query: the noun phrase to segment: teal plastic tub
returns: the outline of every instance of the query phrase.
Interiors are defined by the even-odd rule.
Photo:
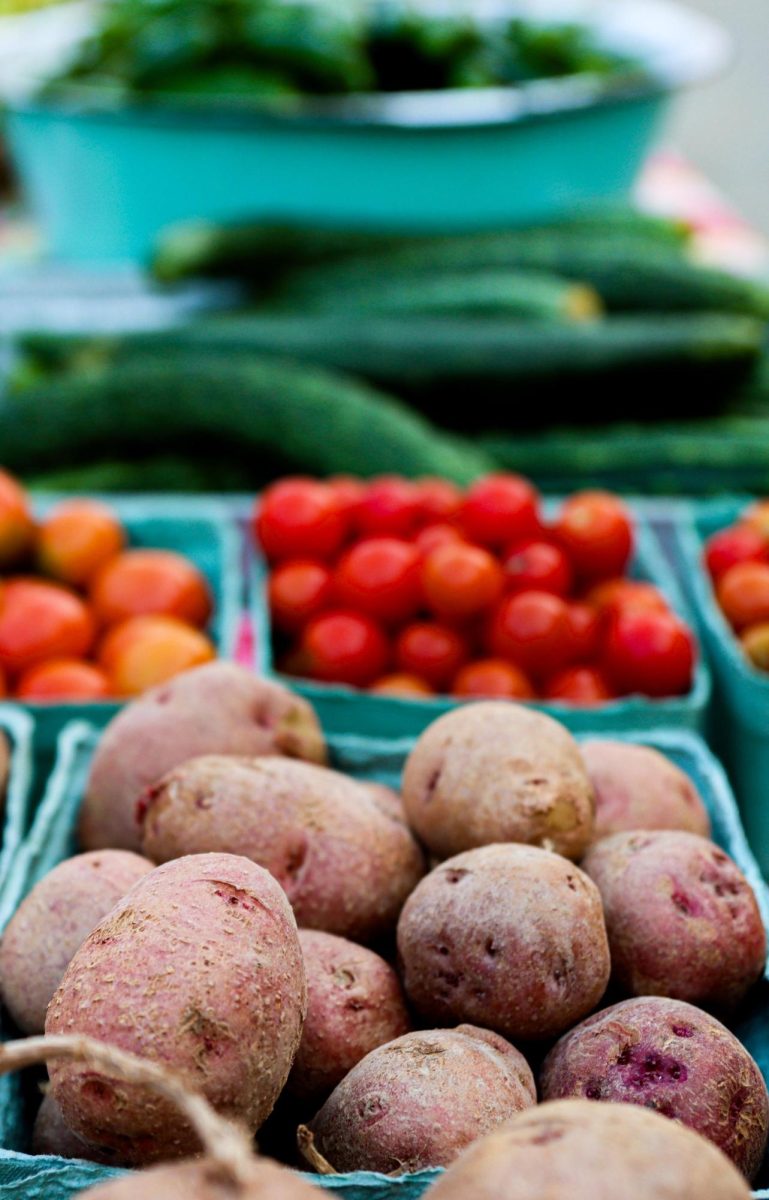
[[[371,694],[345,686],[316,683],[279,674],[273,666],[267,584],[267,566],[257,549],[251,549],[250,596],[254,642],[253,653],[256,669],[281,680],[313,704],[325,729],[336,735],[345,734],[352,729],[364,736],[384,738],[416,737],[436,718],[463,702],[447,696],[423,699],[405,699]],[[710,674],[706,662],[700,656],[691,690],[687,695],[656,700],[640,696],[632,696],[591,708],[544,702],[536,705],[576,732],[597,729],[608,735],[625,731],[671,727],[701,731],[705,728],[711,692]],[[692,623],[692,618],[680,587],[645,517],[636,511],[636,550],[630,573],[633,578],[651,581],[661,589],[674,609]]]
[[[76,1195],[84,1188],[120,1173],[97,1165],[26,1154],[31,1125],[39,1096],[35,1078],[16,1075],[0,1078],[0,1194],[4,1200],[62,1200]],[[80,722],[65,729],[59,742],[59,761],[20,858],[16,875],[0,894],[0,930],[23,895],[56,863],[76,850],[74,831],[88,762],[99,731]],[[625,735],[626,740],[652,746],[664,753],[689,774],[700,791],[712,820],[714,838],[742,868],[757,895],[765,924],[769,925],[769,899],[744,835],[730,788],[723,770],[699,737],[684,731],[657,730]],[[412,738],[395,743],[380,739],[329,735],[333,762],[360,778],[391,784],[398,783],[405,756],[413,744]],[[364,1172],[312,1180],[347,1200],[417,1200],[440,1172],[427,1171],[397,1179]],[[755,990],[749,1006],[732,1025],[769,1079],[769,983],[766,979]],[[756,1192],[755,1197],[769,1197],[769,1192]]]
[[[752,667],[744,657],[738,641],[717,605],[710,579],[702,564],[703,543],[711,534],[734,523],[749,502],[749,498],[707,502],[692,507],[689,519],[683,514],[674,525],[674,543],[682,578],[689,594],[703,645],[711,663],[714,683],[714,699],[710,738],[727,765],[734,784],[748,837],[765,876],[769,874],[769,676]]]
[[[470,89],[308,100],[290,108],[240,108],[166,101],[110,109],[97,88],[80,87],[70,98],[44,102],[12,98],[6,116],[6,133],[32,209],[54,257],[82,261],[146,260],[161,228],[184,219],[266,218],[407,231],[482,228],[542,220],[583,206],[626,198],[673,90],[714,73],[725,61],[728,46],[720,29],[704,17],[665,0],[618,0],[603,10],[597,25],[606,43],[641,59],[645,73],[603,80],[589,76],[539,82],[508,89]],[[493,18],[515,10],[507,0],[479,6]]]

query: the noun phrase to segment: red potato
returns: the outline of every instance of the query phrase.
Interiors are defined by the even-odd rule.
[[[46,1010],[73,956],[91,932],[136,882],[153,869],[154,863],[131,852],[107,850],[78,855],[59,864],[31,890],[9,922],[0,943],[0,991],[4,1003],[18,1027],[27,1034],[43,1033]]]
[[[69,1129],[52,1095],[49,1093],[44,1096],[36,1117],[32,1132],[31,1143],[31,1152],[35,1155],[54,1155],[61,1158],[86,1160],[106,1165],[121,1166],[116,1152],[90,1144]]]
[[[84,1034],[167,1066],[223,1113],[255,1132],[269,1114],[284,1085],[299,1044],[306,1007],[306,983],[296,924],[284,893],[267,872],[246,859],[235,855],[207,854],[162,865],[143,878],[90,935],[73,958],[47,1011],[46,1034]],[[50,1065],[52,1094],[69,1128],[88,1141],[114,1149],[122,1160],[139,1164],[196,1153],[200,1144],[187,1122],[165,1098],[77,1063],[57,1061]]]
[[[542,846],[574,859],[580,858],[591,840],[593,823],[593,792],[575,740],[563,726],[546,715],[507,701],[489,701],[460,706],[432,723],[419,738],[406,763],[403,776],[403,797],[410,824],[435,857],[445,858],[476,846],[506,842],[519,842]]]
[[[512,1040],[541,1040],[560,1034],[593,1009],[603,995],[610,973],[609,951],[598,890],[581,870],[560,856],[527,845],[491,845],[456,856],[439,866],[418,885],[404,906],[398,926],[398,948],[406,994],[421,1015],[438,1024],[467,1021],[493,1029]]]
[[[601,892],[611,952],[612,974],[618,984],[631,995],[661,995],[722,1008],[733,1007],[759,978],[766,962],[766,936],[755,896],[739,868],[718,846],[694,834],[677,831],[622,832],[596,843],[581,864]]]
[[[544,1101],[583,1096],[587,1099],[638,1104],[672,1118],[702,1134],[721,1149],[750,1180],[754,1179],[765,1153],[769,1128],[769,1095],[758,1066],[736,1037],[716,1019],[686,1002],[660,997],[646,997],[618,1003],[587,1019],[560,1039],[544,1061],[539,1081]]]
[[[647,829],[678,829],[708,837],[711,833],[710,820],[702,799],[689,776],[658,751],[650,747],[620,741],[592,740],[581,744],[580,748],[595,795],[595,816],[594,841],[621,831]]]
[[[429,1191],[430,1200],[750,1200],[750,1190],[743,1177],[721,1152],[694,1132],[649,1110],[625,1104],[597,1104],[584,1100],[565,1100],[544,1104],[518,1115],[469,1148]]]
[[[145,791],[141,800],[144,853],[161,863],[184,855],[217,851],[243,854],[268,870],[286,891],[300,925],[367,942],[392,930],[405,900],[425,871],[422,853],[405,823],[395,813],[391,796],[383,802],[381,794],[336,771],[293,760],[275,758],[249,759],[211,755],[187,760]]]
[[[191,670],[155,688],[122,709],[105,730],[95,754],[80,816],[79,839],[85,850],[112,847],[140,850],[140,828],[136,818],[136,803],[142,791],[179,763],[199,754],[285,755],[322,763],[326,758],[324,739],[314,711],[308,703],[279,684],[259,678],[244,668],[220,661]]]
[[[199,1161],[155,1167],[142,1173],[140,1184],[133,1175],[114,1179],[86,1190],[81,1195],[81,1200],[137,1200],[138,1195],[144,1200],[317,1200],[317,1190],[296,1175],[266,1160],[260,1160],[254,1166],[254,1177],[248,1182],[235,1187],[231,1179],[223,1178],[221,1168],[214,1164]]]
[[[329,1093],[359,1061],[376,1048],[410,1031],[411,1023],[398,975],[380,956],[343,938],[314,930],[299,930],[308,988],[308,1008],[300,1044],[287,1085],[287,1092],[301,1099],[317,1099]]]
[[[456,1029],[421,1031],[405,1035],[371,1052],[345,1077],[310,1124],[316,1150],[338,1171],[366,1170],[400,1174],[446,1165],[455,1159],[465,1147],[513,1115],[536,1104],[536,1088],[530,1068],[521,1053],[501,1037],[470,1025],[460,1025]]]

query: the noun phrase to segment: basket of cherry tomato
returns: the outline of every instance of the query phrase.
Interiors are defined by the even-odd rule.
[[[695,726],[701,718],[707,684],[698,665],[695,637],[681,614],[680,595],[647,530],[640,528],[618,496],[594,490],[573,495],[549,514],[534,486],[518,475],[498,474],[479,480],[465,492],[443,479],[409,481],[392,475],[371,480],[287,478],[270,486],[257,501],[253,521],[255,542],[268,567],[256,592],[269,613],[270,659],[280,673],[297,677],[323,707],[323,687],[363,689],[369,697],[421,702],[423,711],[469,699],[491,697],[543,702],[574,711],[612,708],[623,726],[644,724],[650,709],[670,704],[670,720]],[[385,721],[388,734],[410,732],[402,722]]]

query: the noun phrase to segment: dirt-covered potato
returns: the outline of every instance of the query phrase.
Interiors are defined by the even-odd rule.
[[[592,1016],[562,1037],[545,1060],[539,1080],[544,1101],[574,1097],[642,1105],[689,1126],[718,1146],[751,1181],[755,1177],[764,1155],[769,1127],[769,1096],[759,1068],[746,1049],[727,1028],[711,1016],[686,1002],[659,997],[645,997],[622,1002]]]
[[[522,1054],[500,1036],[467,1024],[454,1029],[412,1032],[371,1052],[344,1078],[310,1124],[316,1150],[338,1171],[370,1170],[385,1173],[405,1173],[451,1163],[466,1146],[516,1113],[536,1104],[536,1089],[531,1071]]]
[[[265,1160],[260,1160],[253,1182],[234,1187],[231,1180],[222,1178],[221,1168],[202,1160],[155,1167],[141,1174],[140,1182],[133,1176],[126,1176],[100,1184],[81,1193],[81,1200],[317,1200],[318,1189],[307,1183],[295,1174]]]
[[[31,1152],[35,1155],[53,1155],[69,1159],[80,1159],[108,1165],[121,1165],[116,1153],[101,1147],[94,1146],[72,1132],[66,1124],[59,1108],[49,1092],[43,1099],[34,1122],[31,1139]]]
[[[300,1099],[317,1099],[329,1093],[360,1060],[377,1047],[407,1033],[411,1024],[398,976],[385,960],[370,950],[331,934],[309,930],[299,930],[308,988],[308,1006],[301,1041],[287,1085],[288,1091]]]
[[[269,870],[285,889],[301,927],[318,929],[365,942],[393,930],[403,903],[425,871],[422,853],[407,826],[381,806],[368,788],[335,771],[307,763],[275,757],[249,759],[211,755],[189,760],[176,768],[145,792],[141,802],[144,852],[158,863],[187,854],[220,851],[242,854]]]
[[[32,889],[9,922],[0,942],[0,992],[4,1004],[21,1030],[30,1034],[43,1033],[47,1007],[76,951],[99,922],[130,889],[136,882],[153,869],[154,863],[134,853],[116,850],[104,850],[78,855],[59,864]]]
[[[245,858],[221,853],[184,858],[157,868],[144,877],[91,934],[73,958],[47,1011],[46,1034],[84,1034],[165,1065],[202,1093],[217,1110],[256,1131],[271,1110],[286,1081],[300,1039],[306,1004],[304,969],[295,921],[284,893],[268,873]],[[122,1160],[141,1163],[190,1154],[199,1146],[188,1124],[164,1098],[75,1063],[56,1061],[50,1068],[52,1093],[69,1128],[88,1141],[115,1149]]]
[[[626,742],[606,740],[589,740],[580,746],[595,795],[594,841],[618,832],[645,829],[677,829],[709,837],[711,832],[709,816],[697,788],[687,774],[661,753],[650,747]]]
[[[598,889],[581,870],[559,855],[524,845],[502,844],[469,851],[444,862],[421,882],[405,905],[398,926],[398,948],[407,997],[424,1017],[442,1025],[463,1020],[490,1028],[515,1041],[554,1037],[586,1015],[602,998],[610,973],[609,951]]]
[[[243,755],[284,755],[323,763],[326,755],[323,736],[312,706],[280,684],[260,678],[236,664],[219,661],[186,672],[148,692],[122,709],[107,727],[96,750],[80,818],[79,840],[83,849],[120,848],[139,850],[140,834],[135,806],[142,791],[179,763],[197,755],[212,753]]]
[[[766,959],[766,937],[756,899],[744,875],[724,851],[703,837],[679,831],[643,831],[616,834],[595,844],[582,864],[601,892],[610,946],[613,978],[631,995],[663,995],[726,1009],[736,1004],[761,975]]]
[[[743,1177],[721,1152],[694,1132],[647,1109],[625,1104],[597,1104],[584,1100],[567,1100],[544,1104],[517,1116],[470,1147],[429,1191],[429,1200],[750,1200],[750,1191]]]
[[[442,860],[465,850],[494,843],[519,842],[545,847],[573,859],[580,858],[591,840],[593,824],[593,797],[590,782],[576,743],[567,729],[546,715],[512,703],[496,701],[463,705],[444,715],[425,729],[407,760],[403,776],[403,797],[409,822],[433,855]]]

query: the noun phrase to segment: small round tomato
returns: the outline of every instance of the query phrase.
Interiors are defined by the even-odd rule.
[[[536,697],[532,684],[523,672],[513,664],[503,659],[489,658],[470,662],[457,673],[452,686],[452,695],[464,697],[491,697],[501,699],[528,700]]]
[[[696,656],[695,641],[689,628],[673,613],[638,609],[630,609],[617,615],[610,623],[605,638],[601,665],[612,683],[620,693],[638,693],[653,697],[671,696],[686,693],[691,687]]]
[[[17,698],[26,701],[100,701],[110,696],[110,685],[106,673],[94,664],[83,660],[67,658],[48,660],[23,672],[18,680],[15,693]]]
[[[584,663],[589,661],[597,654],[600,645],[601,619],[597,610],[588,604],[573,601],[567,605],[567,618],[569,642],[569,661],[576,663]]]
[[[620,577],[607,580],[591,588],[586,597],[586,603],[593,606],[605,621],[611,620],[618,612],[631,608],[651,610],[661,612],[668,611],[668,605],[664,596],[657,587],[647,582]]]
[[[538,512],[539,496],[535,488],[524,478],[514,474],[501,473],[488,476],[474,483],[467,493],[458,515],[460,524],[469,540],[494,548],[536,537],[542,531]]]
[[[386,624],[397,624],[412,617],[418,610],[422,601],[421,578],[421,557],[414,543],[391,537],[379,537],[362,540],[345,553],[339,562],[334,575],[334,591],[341,607],[364,613]]]
[[[469,655],[466,640],[450,627],[430,622],[420,622],[407,626],[398,636],[395,647],[395,659],[399,670],[419,677],[427,681],[436,691],[445,690]]]
[[[465,544],[465,540],[459,531],[452,525],[445,523],[436,523],[424,527],[414,538],[414,543],[422,556],[426,557],[431,551],[441,546],[460,543]]]
[[[484,612],[494,605],[503,590],[504,578],[501,566],[491,554],[482,548],[463,543],[445,545],[430,552],[424,561],[422,572],[422,586],[426,604],[436,616],[449,620],[463,620]]]
[[[201,628],[211,616],[212,602],[209,586],[204,575],[190,560],[175,552],[157,549],[133,549],[125,551],[105,564],[92,579],[89,591],[91,603],[98,620],[107,625],[116,624],[135,616],[165,615]]]
[[[740,524],[745,524],[755,529],[764,537],[765,541],[769,542],[769,500],[763,500],[755,503],[748,507],[742,515],[740,519]]]
[[[98,570],[122,551],[125,541],[125,534],[120,520],[107,505],[92,500],[71,500],[58,505],[45,519],[38,530],[37,549],[37,561],[42,571],[60,581],[75,587],[85,586]]]
[[[350,475],[337,475],[328,478],[326,482],[334,496],[339,510],[348,527],[348,531],[354,530],[357,522],[357,517],[366,489],[365,481]]]
[[[279,481],[267,488],[256,504],[253,521],[257,538],[267,558],[273,561],[300,558],[332,559],[338,553],[348,533],[348,521],[332,487],[311,479],[299,478],[287,478]]]
[[[357,512],[357,528],[363,536],[387,536],[407,538],[413,533],[418,521],[419,513],[418,489],[414,483],[397,476],[382,476],[374,479],[367,486]]]
[[[0,468],[0,569],[14,566],[23,558],[32,547],[35,531],[34,521],[29,506],[27,494],[17,480]]]
[[[572,588],[573,577],[568,558],[558,546],[548,542],[535,540],[521,543],[509,550],[503,560],[506,590],[511,593],[533,590],[548,592],[565,598]]]
[[[529,591],[505,598],[494,613],[489,630],[489,646],[493,655],[511,660],[533,678],[541,678],[552,674],[568,663],[572,652],[568,616],[568,606],[561,598],[545,592]]]
[[[396,673],[384,676],[371,685],[368,691],[381,695],[400,697],[412,697],[429,696],[434,694],[433,690],[422,678],[406,673]]]
[[[621,575],[631,557],[634,539],[632,518],[621,500],[611,493],[599,491],[585,491],[572,496],[563,505],[555,525],[555,531],[559,541],[570,558],[574,571],[583,580],[599,580]]]
[[[727,570],[717,583],[716,592],[718,602],[726,618],[737,631],[749,626],[769,620],[769,564],[748,562],[737,564]]]
[[[769,622],[764,622],[748,627],[741,635],[740,640],[747,659],[753,666],[762,671],[769,671]]]
[[[424,524],[447,522],[458,513],[463,501],[463,493],[458,486],[447,480],[439,478],[427,477],[417,480],[416,487],[418,502],[418,520]]]
[[[604,703],[616,697],[605,674],[597,668],[586,666],[569,667],[558,673],[547,682],[543,694],[546,699],[564,702],[580,706],[589,706]]]
[[[380,626],[364,614],[344,611],[335,611],[318,616],[310,621],[303,631],[300,647],[310,676],[321,681],[342,683],[360,687],[368,686],[386,672],[390,655],[387,639]]]
[[[705,547],[705,564],[712,579],[717,582],[732,566],[746,562],[769,562],[769,547],[765,536],[758,528],[745,524],[731,527],[713,534],[707,541]]]
[[[67,657],[82,658],[88,653],[94,638],[94,621],[82,599],[61,585],[33,579],[20,578],[7,580],[0,588],[0,664],[11,674],[18,673],[47,659]]]
[[[216,658],[215,648],[209,639],[197,629],[175,617],[162,615],[144,615],[130,618],[114,626],[108,631],[99,648],[98,660],[101,667],[108,673],[112,694],[120,696],[135,696],[184,672]]]
[[[323,563],[309,560],[293,560],[282,563],[273,570],[269,578],[268,593],[271,616],[275,626],[283,632],[292,633],[301,629],[308,620],[330,606],[333,595],[332,573]]]

